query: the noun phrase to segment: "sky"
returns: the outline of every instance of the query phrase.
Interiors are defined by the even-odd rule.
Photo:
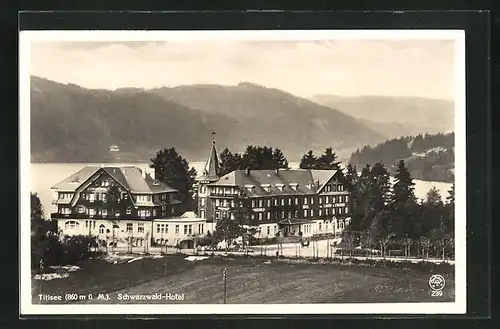
[[[154,88],[158,87],[195,84],[211,84],[234,85],[244,81],[283,90],[301,97],[309,97],[315,94],[330,94],[344,96],[379,95],[388,96],[410,96],[447,99],[454,99],[454,43],[450,40],[350,40],[314,41],[244,41],[227,40],[223,41],[100,42],[38,41],[31,44],[30,74],[58,82],[75,84],[92,89],[114,89],[124,87]]]

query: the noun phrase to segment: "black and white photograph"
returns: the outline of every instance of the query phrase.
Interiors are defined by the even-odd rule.
[[[27,314],[346,314],[355,313],[464,314],[466,302],[465,87],[465,34],[459,30],[314,30],[246,31],[24,31],[20,33],[21,261],[21,312]]]

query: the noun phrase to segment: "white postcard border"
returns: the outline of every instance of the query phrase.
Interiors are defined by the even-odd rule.
[[[304,30],[214,31],[210,30],[198,31],[21,31],[19,39],[20,51],[19,81],[20,154],[20,266],[20,315],[92,314],[465,314],[466,308],[466,158],[465,49],[465,32],[461,30]],[[31,290],[30,251],[30,199],[28,193],[31,189],[30,160],[30,42],[71,41],[168,41],[253,40],[257,41],[272,40],[355,40],[455,40],[455,188],[456,192],[455,219],[455,302],[445,303],[364,303],[340,304],[207,304],[163,304],[159,305],[145,304],[93,305],[44,305],[32,304]]]

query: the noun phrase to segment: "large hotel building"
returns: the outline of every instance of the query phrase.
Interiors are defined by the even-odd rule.
[[[54,202],[58,210],[50,216],[57,221],[61,235],[93,235],[103,242],[127,243],[131,238],[136,247],[151,242],[179,245],[183,248],[193,248],[196,239],[215,229],[218,220],[225,218],[242,221],[245,226],[257,228],[256,238],[271,238],[277,235],[310,237],[317,234],[340,233],[350,221],[350,187],[340,170],[316,170],[294,169],[264,170],[236,170],[219,177],[219,160],[214,139],[205,167],[194,187],[198,213],[186,212],[178,198],[178,191],[156,180],[153,173],[134,167],[86,167],[52,187],[57,195]]]
[[[210,223],[215,223],[222,218],[229,218],[235,220],[243,220],[246,225],[257,227],[259,236],[267,238],[274,237],[279,231],[283,236],[298,235],[300,231],[303,236],[311,236],[317,234],[340,233],[350,221],[350,188],[341,170],[278,169],[274,170],[236,170],[219,177],[219,159],[214,139],[209,156],[201,176],[196,178],[196,185],[199,215]],[[241,212],[243,207],[247,208],[245,212]]]

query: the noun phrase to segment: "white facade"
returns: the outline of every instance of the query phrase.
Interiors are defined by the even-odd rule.
[[[118,219],[114,220],[102,219],[76,219],[66,218],[57,220],[58,228],[60,235],[64,236],[87,235],[95,236],[99,241],[116,242],[118,245],[123,244],[127,244],[127,239],[131,237],[134,239],[134,244],[141,246],[151,237],[152,231],[152,222],[143,220],[122,220]]]

